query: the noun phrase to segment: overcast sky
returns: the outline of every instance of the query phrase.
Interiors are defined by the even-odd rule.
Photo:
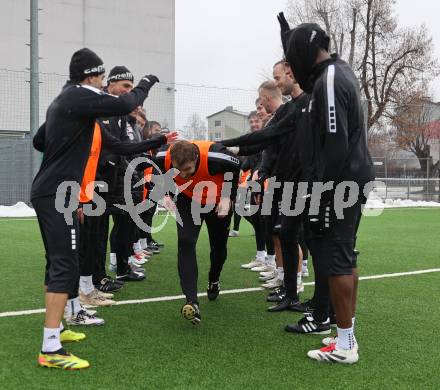
[[[271,69],[272,64],[278,60],[282,54],[279,35],[279,25],[276,18],[277,13],[285,9],[288,0],[176,0],[176,82],[250,89],[256,89]],[[399,25],[416,26],[425,23],[432,35],[435,47],[435,56],[440,59],[440,25],[438,18],[439,4],[438,0],[397,0],[395,9],[399,19]],[[432,84],[432,92],[436,100],[440,100],[440,77]]]

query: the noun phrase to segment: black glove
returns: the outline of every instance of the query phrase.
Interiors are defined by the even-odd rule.
[[[287,52],[287,32],[290,31],[290,27],[285,17],[283,12],[280,12],[277,17],[280,24],[281,30],[281,39],[283,48],[285,55]]]
[[[155,83],[159,82],[159,78],[153,75],[146,75],[140,80],[137,86],[138,87],[142,89],[147,93],[148,93]]]

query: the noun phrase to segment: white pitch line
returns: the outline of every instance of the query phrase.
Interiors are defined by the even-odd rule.
[[[371,280],[416,275],[440,272],[440,268],[434,268],[436,269],[431,269],[412,271],[407,272],[393,273],[360,277],[359,280]],[[123,305],[138,304],[159,302],[180,300],[185,298],[184,294],[183,295],[169,296],[149,298],[133,300],[117,301],[116,306]],[[20,311],[4,312],[0,313],[0,317],[12,317],[44,313],[46,309],[40,309],[26,310]],[[254,288],[238,289],[225,290],[220,292],[221,295],[262,291],[266,289],[259,287]],[[310,286],[314,285],[314,282],[308,282],[303,284],[306,286]],[[201,293],[197,296],[202,297],[207,295],[206,293]]]

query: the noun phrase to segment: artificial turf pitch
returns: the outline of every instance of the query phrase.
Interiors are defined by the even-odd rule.
[[[299,313],[266,313],[265,291],[221,295],[216,302],[208,302],[206,297],[201,298],[202,323],[195,327],[180,318],[181,300],[117,306],[98,310],[107,323],[102,327],[73,329],[87,333],[86,341],[66,347],[69,351],[91,362],[90,369],[74,372],[37,368],[36,359],[41,345],[43,314],[0,318],[0,389],[310,389],[329,388],[384,389],[439,389],[439,361],[440,311],[438,307],[440,292],[440,273],[360,281],[356,333],[360,346],[360,362],[352,366],[319,363],[306,358],[306,351],[320,346],[321,336],[298,336],[284,332],[284,324],[300,319]],[[440,209],[395,209],[386,211],[379,217],[363,218],[358,241],[360,274],[364,276],[440,268]],[[2,291],[0,297],[0,312],[43,308],[42,289],[44,252],[36,220],[0,220],[0,259],[2,278]],[[176,264],[176,236],[174,223],[172,219],[163,231],[156,235],[157,239],[166,243],[165,249],[147,264],[147,279],[143,282],[127,284],[115,297],[122,300],[181,295]],[[221,285],[223,290],[258,287],[256,272],[240,270],[240,264],[248,261],[255,253],[254,239],[249,225],[243,220],[238,238],[230,238],[229,255],[222,274]],[[202,230],[198,246],[199,268],[199,292],[206,290],[209,250],[206,232]],[[307,287],[303,297],[310,297],[313,287]]]

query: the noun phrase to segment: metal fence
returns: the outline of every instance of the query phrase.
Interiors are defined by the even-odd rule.
[[[402,158],[397,158],[373,157],[376,174],[376,180],[385,184],[377,187],[377,194],[383,199],[408,199],[416,201],[440,201],[440,191],[439,193],[440,179],[438,165],[433,166],[432,159]]]

